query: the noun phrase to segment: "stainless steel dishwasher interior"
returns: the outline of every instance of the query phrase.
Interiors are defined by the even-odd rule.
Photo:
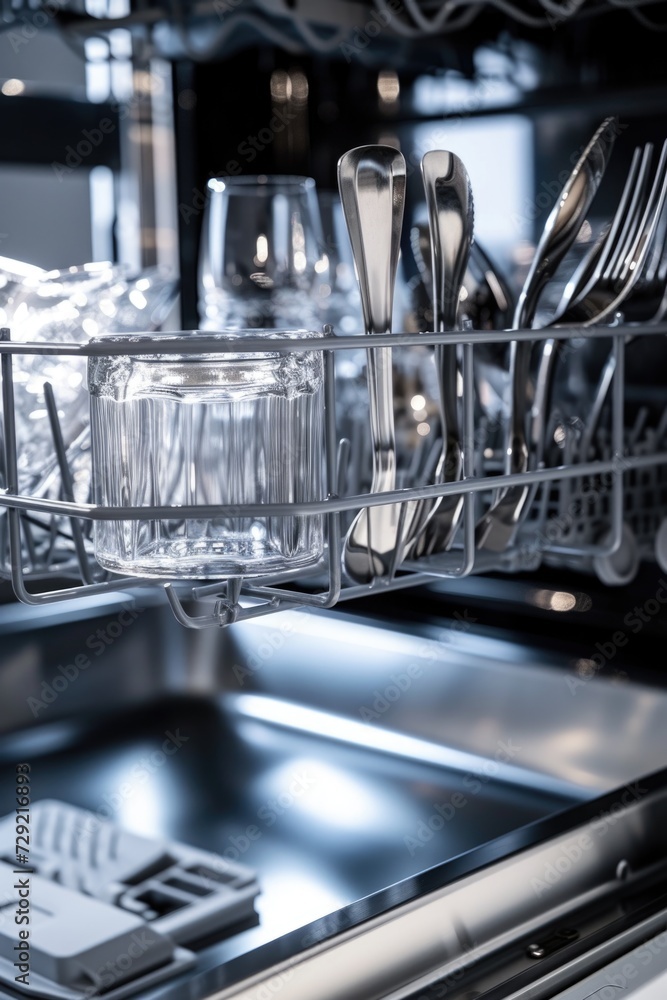
[[[445,625],[413,632],[351,614],[297,610],[216,631],[186,632],[162,605],[142,607],[128,594],[90,606],[72,616],[9,605],[0,608],[1,800],[10,807],[15,763],[31,763],[32,797],[60,799],[110,818],[135,833],[183,841],[255,868],[260,884],[256,921],[236,934],[207,944],[199,954],[200,995],[226,984],[225,966],[237,976],[262,967],[271,948],[299,928],[348,925],[419,894],[421,874],[454,859],[471,857],[491,843],[515,850],[550,818],[623,786],[664,767],[667,692],[639,683],[620,685],[600,676],[581,677],[572,662],[544,661],[526,645]],[[159,751],[167,737],[178,747],[169,757]]]

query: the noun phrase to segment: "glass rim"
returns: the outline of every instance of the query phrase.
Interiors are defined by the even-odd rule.
[[[321,339],[326,336],[324,330],[289,328],[250,328],[210,331],[197,329],[173,332],[150,331],[122,332],[109,331],[90,338],[90,343],[139,343],[155,341],[170,341],[187,345],[187,353],[170,352],[164,353],[155,347],[155,353],[131,355],[117,354],[111,355],[117,362],[129,360],[132,364],[179,363],[192,364],[218,362],[227,365],[239,364],[251,358],[257,361],[276,359],[286,356],[284,352],[268,348],[257,351],[242,351],[215,353],[190,349],[198,339],[205,339],[221,343],[237,342],[250,338],[268,342],[282,340]],[[106,360],[110,356],[94,354],[87,359],[91,366],[102,359]]]
[[[207,182],[207,189],[212,194],[221,194],[229,189],[244,194],[251,190],[255,193],[264,189],[268,191],[281,187],[287,189],[286,194],[294,191],[307,192],[316,190],[316,183],[313,177],[305,175],[289,174],[242,174],[225,177],[211,177]]]
[[[109,331],[90,337],[90,343],[120,342],[129,341],[135,342],[157,340],[190,342],[197,339],[228,341],[234,341],[248,337],[255,339],[274,339],[289,338],[298,339],[310,337],[324,337],[324,331],[287,326],[273,328],[267,327],[223,328],[213,331],[208,331],[197,328],[177,331]]]

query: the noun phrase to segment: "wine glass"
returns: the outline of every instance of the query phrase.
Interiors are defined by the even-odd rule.
[[[323,249],[329,263],[329,293],[323,296],[326,321],[332,325],[336,333],[343,335],[363,335],[364,325],[361,299],[350,240],[343,212],[339,192],[322,189],[318,195],[323,233]]]
[[[330,266],[326,251],[315,181],[310,177],[287,175],[244,175],[209,181],[200,244],[198,275],[200,325],[203,330],[246,329],[319,329],[325,320],[326,302],[331,290],[329,276]]]

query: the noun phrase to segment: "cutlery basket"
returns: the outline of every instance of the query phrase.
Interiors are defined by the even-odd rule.
[[[177,619],[186,627],[218,626],[300,605],[326,607],[372,593],[417,586],[438,578],[457,578],[475,573],[535,571],[540,565],[560,565],[596,575],[608,585],[630,579],[639,560],[656,561],[667,572],[667,415],[626,406],[625,343],[639,332],[649,340],[667,334],[667,323],[641,328],[620,322],[611,327],[563,328],[558,334],[572,349],[565,362],[586,343],[607,341],[615,366],[603,412],[582,417],[556,399],[547,421],[543,465],[518,475],[505,472],[503,417],[490,411],[478,381],[478,359],[514,340],[545,340],[550,334],[536,330],[378,335],[364,340],[364,350],[395,348],[394,358],[430,352],[436,344],[458,344],[464,474],[459,481],[434,484],[427,460],[419,468],[413,453],[404,455],[395,490],[379,494],[369,493],[368,410],[359,405],[352,421],[336,371],[337,359],[359,350],[359,336],[338,336],[327,326],[322,335],[278,334],[268,342],[251,331],[241,338],[186,331],[178,334],[106,338],[85,343],[16,344],[6,329],[0,342],[6,487],[0,491],[0,541],[5,557],[5,572],[19,601],[36,605],[75,599],[99,592],[151,588],[165,594]],[[282,357],[297,383],[306,371],[321,371],[323,433],[317,459],[325,482],[320,495],[316,486],[298,492],[298,483],[312,474],[313,439],[298,460],[308,465],[292,471],[288,492],[249,496],[184,492],[171,504],[159,493],[117,493],[101,490],[84,502],[72,499],[72,471],[58,435],[57,400],[54,409],[54,452],[61,472],[61,500],[38,498],[19,493],[12,370],[14,357],[20,353],[87,357],[92,370],[104,362],[113,373],[139,371],[147,356],[178,357],[188,363],[204,354],[221,369],[243,355]],[[203,539],[215,524],[249,523],[255,519],[262,523],[321,526],[322,547],[309,545],[309,565],[271,564],[254,575],[223,565],[188,581],[161,570],[122,576],[96,557],[93,542],[110,530],[154,540],[156,524],[178,523],[181,537],[189,537],[189,525]],[[346,579],[341,557],[345,532],[360,508],[452,496],[463,496],[461,525],[448,551],[395,561],[388,574],[362,586]],[[511,543],[501,553],[483,551],[476,545],[475,526],[500,490],[519,485],[530,487],[530,503]],[[402,366],[395,373],[398,388],[409,371],[396,424],[400,431],[411,420],[416,430],[398,441],[419,441],[419,424],[429,428],[422,451],[432,460],[440,448],[434,402],[425,398],[429,387],[414,380],[414,368]],[[112,425],[98,412],[95,434],[108,443]],[[247,448],[248,475],[254,482],[258,451]],[[48,540],[34,545],[35,524]],[[155,448],[169,448],[168,441],[154,441]],[[190,467],[195,479],[207,470]],[[237,432],[232,418],[226,433]],[[209,440],[206,462],[213,461]]]

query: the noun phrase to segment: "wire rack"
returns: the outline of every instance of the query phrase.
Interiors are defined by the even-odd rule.
[[[133,4],[119,15],[117,3],[101,0],[92,7],[83,0],[0,0],[0,31],[54,27],[79,53],[86,38],[106,39],[110,31],[120,28],[134,31],[138,40],[157,29],[150,44],[159,50],[166,42],[159,32],[173,34],[179,39],[181,52],[197,62],[215,59],[253,38],[276,45],[291,53],[340,54],[341,46],[354,46],[359,36],[370,28],[374,39],[380,29],[384,39],[393,41],[439,39],[462,31],[491,11],[522,27],[548,33],[569,23],[623,11],[647,31],[667,31],[664,12],[667,0],[400,0],[348,0],[344,3],[325,5],[316,0],[302,0],[298,5],[290,0],[163,0],[150,4]],[[165,45],[169,55],[174,56],[173,41]],[[202,42],[202,25],[207,28]]]
[[[35,606],[76,600],[101,593],[140,589],[163,593],[179,623],[188,628],[224,627],[238,621],[298,606],[330,608],[346,600],[477,573],[535,571],[542,563],[563,565],[587,572],[619,550],[629,523],[634,526],[642,559],[656,560],[655,539],[667,515],[667,415],[648,427],[641,414],[629,428],[625,419],[625,340],[637,335],[638,325],[618,322],[612,326],[558,329],[562,340],[608,338],[616,365],[609,391],[609,416],[596,440],[594,457],[576,455],[575,440],[583,430],[554,411],[549,424],[551,438],[559,443],[555,458],[547,452],[544,466],[515,475],[503,472],[503,433],[480,408],[475,386],[475,353],[489,345],[548,339],[553,333],[545,330],[484,331],[468,330],[462,333],[395,333],[364,338],[364,349],[432,347],[438,344],[460,344],[463,468],[460,482],[407,484],[383,493],[351,492],[360,479],[350,473],[350,440],[339,433],[335,360],[338,351],[359,351],[359,336],[337,336],[327,327],[323,337],[262,340],[250,337],[224,342],[204,333],[185,342],[172,335],[122,343],[12,343],[10,330],[1,330],[2,396],[4,486],[0,491],[0,574],[9,580],[18,601]],[[109,507],[74,500],[73,475],[62,435],[52,387],[44,386],[55,455],[60,473],[60,500],[19,494],[13,364],[15,355],[109,356],[113,355],[262,353],[267,352],[322,351],[324,364],[324,457],[326,493],[320,501],[275,504]],[[102,570],[94,557],[90,532],[95,521],[256,517],[283,517],[298,515],[325,515],[325,555],[314,568],[269,576],[208,581],[125,577]],[[395,557],[389,573],[361,586],[346,578],[342,558],[345,530],[361,508],[448,496],[463,496],[461,527],[449,551],[401,562]],[[475,525],[500,488],[529,485],[533,493],[529,512],[512,542],[501,554],[476,548]],[[643,337],[667,334],[667,322],[640,329]]]

